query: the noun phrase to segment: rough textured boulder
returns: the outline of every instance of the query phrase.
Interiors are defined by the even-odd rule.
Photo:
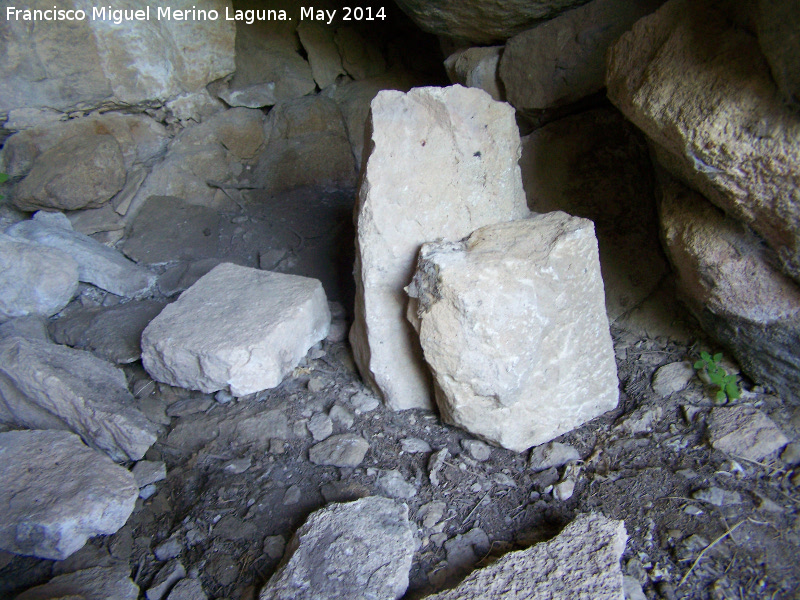
[[[760,48],[768,61],[772,75],[787,102],[792,103],[796,108],[800,108],[800,33],[800,4],[793,0],[758,0],[755,20]]]
[[[361,374],[393,409],[432,408],[431,385],[417,337],[405,317],[407,299],[402,291],[413,275],[417,252],[423,243],[436,239],[459,240],[483,225],[516,219],[527,214],[519,167],[519,138],[512,107],[494,101],[482,90],[454,86],[447,88],[418,88],[406,93],[381,91],[372,102],[369,122],[371,146],[362,173],[356,208],[357,229],[356,250],[356,312],[350,339]]]
[[[397,4],[424,30],[433,33],[483,44],[494,41],[507,39],[526,29],[537,21],[551,18],[565,10],[583,4],[587,0],[515,0],[500,2],[488,2],[483,0],[397,0]]]
[[[80,280],[97,286],[114,294],[127,297],[133,297],[144,293],[152,287],[156,279],[155,275],[127,259],[119,252],[83,234],[73,231],[70,221],[61,213],[46,213],[39,211],[32,220],[20,222],[7,229],[6,233],[10,236],[57,249],[73,258],[78,266],[78,275]]]
[[[107,600],[111,598],[115,600],[137,600],[139,596],[139,587],[131,580],[129,568],[119,567],[94,567],[56,576],[47,583],[30,589],[19,595],[13,600]]]
[[[499,76],[499,63],[504,50],[504,46],[493,46],[489,47],[477,47],[461,50],[449,56],[445,61],[444,65],[451,82],[460,84],[466,87],[473,87],[482,89],[491,95],[494,100],[501,101],[505,100],[505,91]]]
[[[276,386],[299,362],[312,346],[326,337],[330,323],[330,314],[325,294],[319,281],[304,277],[270,272],[224,263],[215,268],[182,294],[178,301],[167,306],[147,327],[142,335],[142,359],[145,368],[154,379],[176,386],[210,392],[227,389],[235,396],[242,396]]]
[[[726,212],[748,224],[778,253],[786,271],[800,281],[800,162],[800,119],[783,102],[754,36],[731,25],[723,6],[709,0],[671,0],[655,13],[641,20],[612,47],[608,56],[607,83],[609,98],[652,140],[656,156],[664,166]]]
[[[660,211],[664,244],[677,276],[677,284],[689,308],[706,331],[726,346],[736,358],[743,369],[753,380],[775,387],[786,400],[800,404],[800,359],[796,351],[800,333],[800,287],[776,267],[774,256],[747,227],[728,217],[699,194],[671,178],[664,177],[662,181],[662,196]]]
[[[443,419],[491,442],[518,452],[542,444],[617,406],[618,386],[615,358],[606,314],[596,239],[591,221],[556,212],[481,228],[464,241],[426,243],[420,251],[418,269],[408,293],[418,299],[417,325],[426,362],[430,365],[436,384],[436,399]]]
[[[413,531],[408,519],[408,507],[386,498],[368,497],[354,502],[331,505],[312,514],[288,545],[283,564],[261,592],[260,600],[310,600],[319,598],[349,600],[355,596],[377,600],[395,600],[404,595],[408,585],[408,577],[415,548]]]
[[[623,521],[612,521],[599,514],[591,513],[579,516],[556,537],[548,542],[540,543],[526,550],[509,553],[493,564],[471,574],[455,589],[428,596],[426,600],[617,600],[623,599],[623,577],[619,562],[628,538]]]
[[[500,65],[500,74],[509,102],[518,109],[547,109],[571,103],[601,90],[605,84],[605,56],[609,46],[639,19],[659,7],[665,0],[593,0],[587,4],[566,12],[551,20],[546,21],[508,40]]]
[[[601,108],[566,117],[538,129],[522,139],[521,171],[529,208],[534,212],[543,213],[559,210],[572,215],[592,220],[596,229],[609,320],[623,327],[628,326],[627,314],[651,295],[669,269],[659,242],[659,227],[656,206],[656,184],[645,137],[614,108]]]
[[[5,114],[14,109],[48,108],[58,111],[93,108],[111,104],[127,106],[154,100],[166,100],[184,93],[200,91],[209,83],[232,72],[234,68],[234,24],[224,18],[225,8],[231,6],[229,0],[177,0],[169,6],[174,9],[218,10],[223,17],[216,20],[196,20],[190,28],[181,20],[155,18],[156,5],[151,6],[151,19],[143,21],[129,20],[118,26],[101,18],[94,19],[89,5],[75,0],[68,0],[58,5],[60,9],[82,8],[88,11],[86,20],[54,21],[43,27],[31,27],[31,22],[17,19],[3,20],[1,28],[8,58],[0,67],[0,112]],[[138,0],[123,0],[112,5],[116,9],[136,10],[144,7]],[[53,9],[50,0],[33,0],[25,5],[26,9]]]
[[[157,427],[132,405],[133,398],[128,389],[124,373],[109,363],[88,353],[45,341],[31,340],[15,336],[0,340],[0,422],[14,426],[36,429],[68,429],[82,437],[85,443],[106,453],[116,461],[139,460],[156,440]]]
[[[298,28],[297,32],[308,55],[308,59],[314,79],[321,90],[334,83],[338,76],[345,74],[341,58],[334,39],[334,31],[329,27],[316,22],[303,21]]]
[[[49,559],[62,560],[82,548],[88,538],[97,535],[114,533],[124,525],[134,508],[139,491],[133,476],[129,471],[84,445],[78,436],[68,432],[30,430],[0,433],[0,510],[4,516],[0,523],[0,548],[7,551]]]
[[[72,298],[78,286],[78,265],[70,256],[56,249],[16,239],[4,234],[0,234],[0,322],[16,317],[32,314],[51,316],[64,308]]]
[[[253,181],[266,190],[277,191],[310,185],[349,187],[355,187],[357,171],[341,112],[334,101],[323,96],[310,96],[283,103],[272,110],[264,127],[267,144],[252,175]]]
[[[112,135],[71,136],[37,157],[30,172],[14,189],[13,203],[22,210],[33,211],[40,209],[71,210],[97,207],[107,202],[121,190],[126,179],[122,153],[118,143]]]

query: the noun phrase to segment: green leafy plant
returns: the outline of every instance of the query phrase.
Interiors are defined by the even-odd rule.
[[[701,360],[694,362],[694,369],[700,373],[705,372],[710,383],[718,388],[716,395],[717,402],[724,403],[730,400],[738,399],[742,394],[737,382],[737,378],[735,374],[728,374],[720,364],[723,357],[722,353],[718,353],[712,356],[707,351],[701,351]]]
[[[5,183],[8,179],[8,174],[4,173],[0,173],[0,184]],[[5,197],[1,195],[0,196],[0,200],[1,200]]]

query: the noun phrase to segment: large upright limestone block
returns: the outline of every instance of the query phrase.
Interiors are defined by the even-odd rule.
[[[356,313],[350,339],[361,374],[383,397],[387,405],[396,410],[433,407],[430,377],[423,363],[418,339],[405,317],[408,300],[402,289],[411,281],[418,250],[423,243],[437,239],[460,240],[481,226],[520,218],[528,214],[519,167],[520,141],[512,107],[493,101],[485,91],[456,85],[448,88],[416,88],[407,93],[382,90],[372,102],[369,123],[371,133],[356,206],[357,224],[356,255]]]
[[[330,314],[322,284],[316,279],[258,270],[224,262],[201,278],[175,302],[167,306],[145,329],[142,335],[142,359],[145,368],[154,379],[171,385],[210,393],[220,390],[228,390],[235,396],[243,396],[276,386],[300,361],[312,346],[326,337],[330,326]]]
[[[785,105],[755,38],[744,29],[733,26],[723,3],[706,0],[671,0],[654,13],[638,21],[608,52],[607,81],[609,99],[650,138],[660,163],[723,210],[753,228],[778,253],[785,269],[796,281],[800,279],[800,118]]]
[[[426,243],[420,251],[419,266],[408,292],[419,299],[418,326],[422,349],[436,381],[436,397],[443,419],[493,443],[518,452],[546,442],[616,407],[618,398],[617,370],[606,312],[597,243],[592,222],[559,211],[478,229],[464,241]]]

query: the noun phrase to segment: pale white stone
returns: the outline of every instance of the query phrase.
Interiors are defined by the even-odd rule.
[[[412,277],[417,252],[423,243],[436,239],[459,240],[481,226],[521,218],[528,213],[519,170],[520,143],[513,110],[507,104],[495,102],[482,90],[454,86],[446,88],[416,88],[407,93],[383,90],[372,101],[369,122],[371,144],[357,199],[356,280],[355,320],[349,336],[361,374],[382,395],[387,405],[396,410],[432,407],[431,381],[423,363],[418,340],[404,315],[408,301],[402,290]]]
[[[309,278],[257,270],[224,262],[200,279],[148,325],[142,335],[142,357],[145,368],[154,379],[176,386],[212,393],[225,388],[238,397],[276,386],[299,362],[309,349],[328,334],[330,315],[324,291],[320,282]]]
[[[615,358],[606,314],[596,239],[591,221],[556,212],[481,228],[463,241],[425,244],[420,252],[419,266],[408,294],[419,298],[420,342],[437,384],[436,399],[444,419],[488,441],[518,452],[542,444],[615,407],[619,396]]]

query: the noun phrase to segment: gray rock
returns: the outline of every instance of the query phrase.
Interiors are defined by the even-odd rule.
[[[553,19],[543,22],[507,41],[500,64],[500,76],[505,87],[508,101],[519,110],[547,109],[572,103],[601,90],[605,84],[605,55],[610,45],[640,18],[650,13],[663,4],[664,0],[592,0]]]
[[[769,64],[771,73],[786,101],[800,108],[800,38],[797,34],[800,24],[800,6],[792,0],[758,0],[755,20],[759,45]]]
[[[31,316],[18,317],[4,323],[0,324],[0,339],[6,339],[12,337],[20,337],[31,340],[46,342],[51,341],[47,330],[47,322],[45,318],[39,315],[29,315]]]
[[[139,596],[139,588],[131,579],[129,570],[121,567],[94,567],[66,574],[58,575],[45,584],[30,589],[15,597],[15,600],[108,600],[112,598],[116,600],[137,600]]]
[[[429,443],[424,440],[417,438],[405,438],[401,440],[401,447],[404,452],[413,454],[414,453],[426,453],[431,451],[432,449]]]
[[[110,135],[86,135],[67,138],[41,154],[36,158],[28,175],[14,188],[13,204],[22,210],[33,211],[41,209],[56,210],[73,210],[98,207],[106,203],[122,189],[126,179],[125,167],[122,152],[115,138]]]
[[[297,485],[293,485],[288,488],[284,494],[283,501],[283,505],[288,506],[295,505],[301,500],[302,496],[302,492],[301,488]]]
[[[418,330],[424,356],[436,382],[436,399],[444,420],[490,442],[518,452],[546,442],[617,406],[618,384],[615,359],[605,307],[597,245],[592,222],[558,212],[480,228],[463,241],[426,243],[420,249],[417,272],[407,292],[418,301],[416,314],[408,317]]]
[[[342,64],[342,59],[336,45],[332,28],[316,22],[303,21],[296,30],[308,55],[308,59],[314,79],[320,89],[324,89],[334,83],[338,76],[346,74]]]
[[[647,600],[647,596],[643,592],[641,583],[636,578],[629,576],[625,576],[623,579],[623,588],[625,600]]]
[[[157,316],[166,305],[164,302],[150,300],[146,301],[135,301],[111,307],[89,307],[78,309],[50,324],[53,340],[57,343],[71,346],[78,349],[87,350],[104,359],[117,364],[126,364],[138,360],[141,355],[141,337],[142,333],[151,320]]]
[[[717,506],[725,506],[741,504],[742,500],[741,496],[738,492],[726,490],[718,487],[711,487],[692,492],[692,498],[698,500]]]
[[[450,82],[460,84],[466,87],[473,87],[481,89],[490,94],[497,101],[505,101],[505,90],[499,76],[499,63],[504,50],[504,46],[493,46],[489,47],[475,47],[457,51],[446,59],[444,63]]]
[[[171,588],[180,580],[186,576],[186,570],[182,563],[177,559],[173,559],[166,563],[158,572],[146,592],[146,596],[147,600],[161,600],[169,593]]]
[[[351,503],[331,505],[312,514],[290,542],[283,564],[263,589],[260,596],[261,600],[350,599],[355,594],[364,598],[396,600],[405,593],[414,550],[413,532],[408,519],[408,507],[385,498],[369,497]]]
[[[211,393],[223,389],[238,397],[276,386],[300,361],[310,348],[326,337],[331,317],[320,281],[303,277],[263,271],[226,263],[212,270],[161,312],[147,327],[142,336],[142,360],[145,368],[154,379],[176,386]]]
[[[708,333],[729,348],[746,373],[756,381],[776,388],[787,401],[800,404],[800,358],[796,353],[794,340],[800,333],[800,287],[776,266],[776,259],[759,238],[740,223],[726,216],[703,197],[667,176],[661,178],[662,198],[660,208],[664,245],[677,274],[677,285],[688,308]]]
[[[178,582],[171,590],[166,600],[207,600],[207,596],[199,579],[187,578]]]
[[[439,474],[445,463],[449,455],[449,450],[445,447],[431,455],[428,461],[428,469],[430,482],[433,487],[438,487],[440,482],[439,478]]]
[[[534,23],[552,18],[567,9],[581,4],[581,0],[513,0],[504,2],[488,3],[478,0],[398,0],[397,4],[424,30],[444,36],[484,44],[499,40],[504,40],[524,30]]]
[[[518,162],[519,151],[518,132],[511,107],[494,101],[482,90],[454,86],[446,88],[416,88],[407,94],[382,90],[372,102],[369,121],[371,134],[370,154],[363,170],[356,208],[357,231],[356,248],[356,296],[355,319],[349,336],[356,362],[364,379],[381,395],[387,406],[395,410],[433,407],[432,386],[427,368],[423,362],[419,342],[403,315],[408,305],[401,292],[409,282],[420,245],[434,239],[458,240],[484,225],[520,218],[527,214]]]
[[[124,373],[110,364],[88,353],[46,342],[28,340],[16,337],[0,341],[0,421],[22,427],[38,429],[69,429],[80,436],[87,444],[104,452],[116,461],[139,460],[157,438],[157,427],[132,405],[132,396],[128,390]]]
[[[333,431],[333,423],[331,418],[327,415],[323,413],[317,413],[308,421],[308,429],[315,441],[322,441],[331,435]]]
[[[336,404],[331,409],[329,415],[331,420],[345,429],[349,429],[353,425],[355,418],[353,412],[343,406]]]
[[[373,411],[373,410],[377,409],[380,404],[379,400],[372,394],[365,392],[357,392],[348,399],[357,414],[360,414]]]
[[[157,559],[161,561],[167,561],[175,558],[180,555],[184,546],[184,542],[178,534],[173,534],[172,536],[154,548],[153,552]]]
[[[117,295],[128,297],[138,296],[149,290],[155,282],[155,275],[125,258],[121,253],[85,235],[55,224],[41,212],[36,214],[32,220],[19,223],[9,228],[6,233],[11,236],[55,248],[72,257],[78,265],[78,276],[81,281],[92,284]],[[66,224],[70,227],[69,223],[65,218]]]
[[[451,573],[461,573],[472,568],[476,562],[488,554],[491,548],[490,540],[485,532],[479,528],[473,528],[464,534],[460,534],[447,541],[444,545],[447,555],[448,570]]]
[[[78,265],[70,256],[59,250],[19,240],[0,233],[0,322],[17,317],[33,314],[48,316],[56,314],[66,306],[75,294],[78,286]]]
[[[361,80],[379,76],[385,72],[387,65],[380,48],[375,43],[361,35],[357,29],[345,26],[336,29],[334,40],[342,59],[342,66],[353,79]]]
[[[143,460],[137,462],[132,469],[132,473],[136,481],[137,485],[141,488],[165,479],[167,475],[165,463],[161,461],[155,461]]]
[[[405,499],[409,499],[417,495],[417,489],[413,484],[406,481],[402,474],[397,470],[390,470],[382,473],[378,479],[377,484],[383,491],[386,495],[392,498]]]
[[[484,443],[478,440],[465,440],[467,439],[461,441],[461,445],[471,458],[480,462],[488,460],[491,454],[491,447]]]
[[[611,521],[598,514],[591,513],[579,516],[553,540],[535,545],[526,550],[509,553],[488,567],[473,572],[455,589],[428,596],[426,600],[523,600],[573,600],[579,598],[598,600],[618,600],[623,597],[623,577],[619,562],[628,540],[623,521]]]
[[[277,560],[284,556],[286,545],[286,541],[283,536],[276,535],[274,536],[267,536],[264,541],[263,550],[268,557],[273,560]]]
[[[329,465],[339,467],[356,467],[362,462],[369,448],[368,442],[358,435],[344,434],[332,436],[320,443],[313,446],[309,449],[309,460],[313,463],[319,465]]]
[[[533,449],[530,454],[528,467],[535,472],[544,471],[553,467],[559,468],[570,462],[577,461],[581,459],[580,455],[576,449],[570,445],[557,442],[549,442]]]
[[[779,95],[756,39],[743,27],[737,27],[727,10],[735,3],[718,4],[712,0],[670,0],[654,13],[640,20],[612,46],[608,54],[607,85],[609,99],[651,139],[655,156],[661,164],[730,215],[750,226],[777,252],[787,273],[800,282],[800,172],[794,167],[800,160],[800,121]],[[709,61],[707,55],[721,58]],[[720,56],[719,48],[727,48]]]
[[[762,412],[750,406],[744,405],[730,407],[717,407],[712,410],[708,422],[708,433],[711,444],[714,448],[735,457],[741,457],[754,461],[759,461],[770,454],[782,448],[789,441],[777,425]]]
[[[678,361],[660,367],[655,373],[652,382],[653,391],[659,396],[664,397],[685,389],[688,384],[695,375],[695,371],[691,362],[687,361]]]
[[[132,474],[109,459],[84,445],[76,435],[63,431],[26,430],[0,433],[0,506],[4,516],[0,525],[0,549],[49,559],[62,560],[80,549],[91,536],[115,533],[123,526],[134,509],[138,488]]]

